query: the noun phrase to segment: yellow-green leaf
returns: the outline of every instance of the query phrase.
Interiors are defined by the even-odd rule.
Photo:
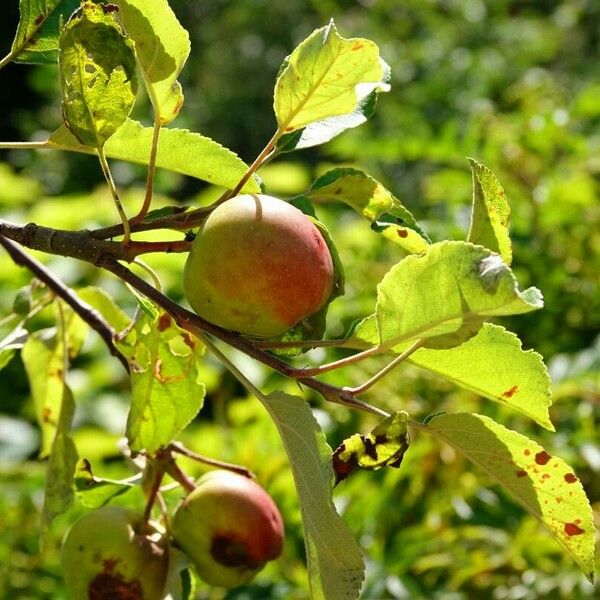
[[[80,4],[80,0],[20,0],[19,4],[20,18],[15,37],[11,49],[10,55],[15,62],[50,64],[56,62],[58,51],[59,27],[61,20],[66,20]]]
[[[505,192],[498,180],[492,171],[473,159],[469,159],[471,167],[473,180],[473,194],[471,224],[467,240],[485,247],[500,254],[506,264],[510,265],[512,260],[512,247],[508,229],[510,224],[510,209]]]
[[[561,459],[546,452],[539,444],[517,432],[508,429],[485,416],[474,414],[458,413],[434,417],[428,424],[418,427],[452,446],[485,471],[490,477],[501,485],[529,512],[542,522],[556,539],[575,560],[589,579],[593,579],[595,534],[592,511],[583,488],[570,466]]]
[[[275,85],[274,108],[279,129],[284,133],[289,133],[303,128],[312,123],[332,117],[351,114],[360,102],[375,90],[386,91],[390,88],[387,83],[388,69],[380,57],[377,45],[370,40],[359,38],[344,39],[339,35],[333,22],[315,31],[298,46],[286,60]]]
[[[333,467],[337,483],[345,479],[357,468],[361,468],[369,470],[375,470],[386,466],[396,468],[400,467],[403,458],[409,444],[409,439],[407,429],[407,412],[396,412],[382,421],[367,435],[355,434],[345,439],[335,451],[332,456]]]
[[[410,255],[403,259],[388,272],[378,286],[378,297],[376,309],[377,326],[382,349],[389,349],[406,340],[435,337],[459,332],[464,328],[470,328],[473,323],[497,316],[526,313],[541,308],[543,304],[541,294],[535,287],[520,292],[515,276],[499,256],[480,246],[475,246],[467,242],[447,241],[430,245],[425,255]]]
[[[84,3],[64,27],[59,40],[59,66],[62,94],[62,111],[65,124],[81,143],[92,148],[102,148],[107,140],[124,122],[133,108],[137,91],[136,66],[133,42],[123,34],[114,10],[108,10],[106,6]]]
[[[199,379],[199,362],[204,352],[204,346],[187,332],[179,328],[168,314],[158,312],[149,302],[143,302],[140,317],[124,339],[118,341],[117,347],[129,360],[132,389],[132,401],[127,424],[127,435],[130,447],[135,451],[145,450],[152,452],[172,441],[191,421],[202,407],[205,391],[204,385]]]
[[[183,129],[162,128],[156,163],[157,167],[197,178],[219,186],[232,189],[246,172],[248,167],[236,154],[209,138]],[[142,126],[139,122],[128,119],[107,142],[104,149],[107,157],[139,164],[148,164],[152,142],[152,128]],[[80,143],[65,127],[61,127],[51,135],[45,147],[91,154],[96,154],[95,149]],[[241,191],[248,193],[257,193],[261,190],[255,178],[250,178]]]
[[[421,253],[425,251],[429,243],[429,239],[417,223],[413,216],[392,193],[376,180],[359,170],[352,168],[338,168],[327,172],[315,181],[306,195],[310,199],[322,202],[327,201],[336,201],[343,202],[348,205],[371,222],[371,227],[388,239],[400,245],[409,253]]]
[[[364,576],[364,563],[357,543],[346,525],[337,512],[331,496],[333,473],[331,462],[331,450],[309,406],[304,399],[281,392],[276,392],[260,398],[276,425],[288,455],[300,505],[308,561],[311,598],[315,600],[349,600],[358,598]]]
[[[137,60],[151,101],[162,125],[171,122],[178,114],[184,99],[181,87],[177,79],[188,57],[190,50],[190,44],[188,32],[183,28],[166,0],[115,0],[121,11],[121,19],[127,33],[135,42]]]

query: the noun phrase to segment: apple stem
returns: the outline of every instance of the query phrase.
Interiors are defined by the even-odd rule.
[[[148,494],[148,499],[144,511],[143,522],[146,523],[150,520],[152,508],[157,498],[164,475],[165,471],[159,464],[157,469],[155,475],[153,479],[151,487]]]
[[[186,473],[178,466],[174,459],[171,459],[166,466],[166,470],[168,474],[184,488],[187,493],[192,492],[196,487],[192,479],[188,477]]]
[[[373,347],[353,355],[313,368],[309,368],[299,369],[297,374],[292,374],[291,377],[298,378],[311,377],[329,372],[348,365],[354,364],[371,356],[379,354],[381,351],[378,346],[373,346]]]
[[[273,136],[259,154],[235,187],[229,192],[222,197],[222,203],[230,198],[237,196],[245,184],[256,171],[268,160],[270,156],[275,150],[276,143],[282,134],[282,130],[278,129]]]
[[[255,479],[256,478],[253,472],[243,466],[218,460],[193,452],[181,444],[173,441],[169,446],[172,451],[192,459],[198,462],[212,466],[217,468],[231,471],[251,479]]]
[[[369,389],[399,364],[405,360],[417,350],[422,347],[425,342],[425,339],[419,339],[406,350],[385,366],[368,380],[359,386],[351,388],[352,387],[344,387],[343,389],[353,395],[359,395]]]

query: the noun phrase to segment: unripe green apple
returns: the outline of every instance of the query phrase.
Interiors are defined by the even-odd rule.
[[[284,535],[283,521],[275,503],[263,488],[253,480],[229,471],[218,470],[208,473],[199,480],[197,488],[188,495],[178,507],[172,521],[172,531],[174,538],[193,563],[199,576],[208,584],[225,587],[235,587],[250,582],[268,561],[278,558],[282,550]]]
[[[163,600],[168,566],[168,555],[164,549],[136,530],[141,524],[142,520],[138,513],[119,507],[106,506],[92,511],[79,518],[67,533],[63,542],[61,557],[62,572],[74,600]]]
[[[198,232],[185,266],[183,287],[187,300],[196,313],[206,320],[223,328],[258,337],[271,337],[278,336],[321,309],[332,294],[335,276],[332,258],[328,247],[321,233],[312,221],[298,209],[286,202],[270,196],[259,194],[248,194],[235,197],[218,206],[208,217]]]

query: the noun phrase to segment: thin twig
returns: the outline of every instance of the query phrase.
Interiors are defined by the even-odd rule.
[[[255,479],[256,477],[252,471],[243,466],[218,460],[193,452],[181,444],[173,441],[168,447],[173,451],[201,463],[218,468],[228,470],[236,473],[251,479]]]
[[[23,252],[19,246],[0,233],[0,244],[4,247],[15,263],[28,269],[38,279],[47,285],[55,294],[61,298],[93,329],[99,334],[109,348],[110,353],[118,359],[128,372],[129,366],[127,359],[116,347],[113,342],[114,330],[97,310],[81,300],[69,287],[64,284],[40,262]]]
[[[422,347],[425,342],[424,339],[419,339],[406,350],[394,359],[374,375],[368,380],[359,386],[351,388],[346,386],[344,389],[353,395],[360,395],[369,389],[399,364],[405,360],[417,350]]]

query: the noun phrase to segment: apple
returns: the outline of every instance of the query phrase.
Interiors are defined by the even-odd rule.
[[[199,230],[185,265],[183,285],[186,298],[195,312],[204,319],[223,328],[258,337],[274,337],[282,334],[306,318],[318,312],[331,296],[335,278],[333,261],[326,242],[316,225],[302,212],[288,203],[268,195],[256,194],[244,194],[228,200],[213,210]]]
[[[267,562],[278,557],[282,550],[284,535],[283,522],[277,506],[265,490],[257,482],[227,470],[216,470],[207,474],[200,479],[196,488],[179,505],[172,520],[172,533],[176,542],[189,557],[201,579],[211,585],[225,587],[236,587],[250,582]]]
[[[61,558],[62,572],[74,600],[162,600],[168,571],[168,554],[166,550],[139,530],[142,526],[142,516],[124,508],[107,506],[89,512],[75,522],[66,535],[62,545]]]

